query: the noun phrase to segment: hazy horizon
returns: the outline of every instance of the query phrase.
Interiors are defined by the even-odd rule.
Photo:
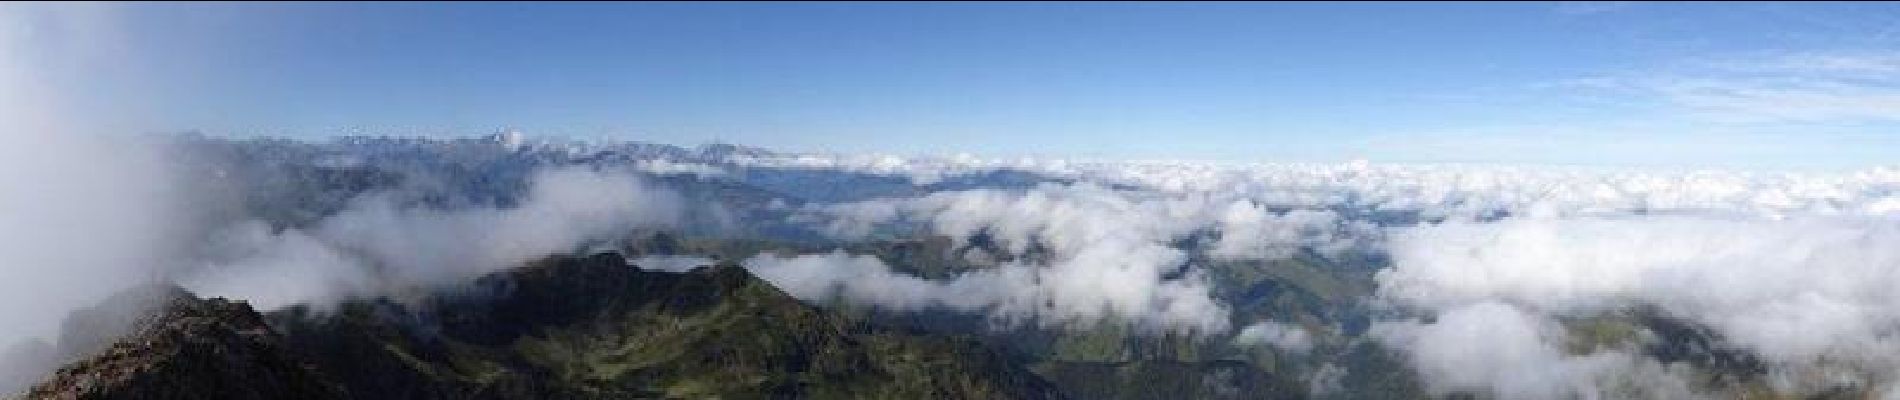
[[[1890,4],[1556,2],[1489,4],[897,3],[849,5],[834,3],[393,3],[106,3],[75,7],[19,4],[12,44],[37,82],[57,89],[68,109],[106,112],[94,118],[119,132],[201,131],[213,135],[317,138],[349,134],[451,136],[514,128],[537,135],[689,144],[718,141],[808,152],[1070,156],[1115,159],[1183,159],[1264,162],[1463,162],[1695,167],[1858,167],[1889,163],[1885,149],[1900,147],[1900,62],[1899,9]]]

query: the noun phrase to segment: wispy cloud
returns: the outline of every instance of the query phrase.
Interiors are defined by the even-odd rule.
[[[1639,4],[1633,1],[1558,1],[1552,10],[1561,15],[1590,15],[1608,13],[1626,10]]]
[[[1698,61],[1671,67],[1566,80],[1547,87],[1585,94],[1615,93],[1635,102],[1653,102],[1670,108],[1663,111],[1707,122],[1736,124],[1791,123],[1820,123],[1827,124],[1900,122],[1900,52],[1803,52],[1767,54]]]

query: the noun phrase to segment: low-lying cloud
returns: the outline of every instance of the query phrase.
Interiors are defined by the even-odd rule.
[[[1265,321],[1246,326],[1235,334],[1234,341],[1239,344],[1246,345],[1266,345],[1293,353],[1305,353],[1314,347],[1314,337],[1304,328],[1299,326],[1270,321]]]
[[[224,231],[213,243],[213,262],[179,279],[183,285],[201,294],[246,299],[264,310],[299,304],[324,304],[353,297],[398,294],[406,291],[450,285],[551,255],[583,250],[587,246],[610,246],[635,230],[674,227],[686,208],[679,196],[670,190],[649,186],[628,173],[593,170],[583,166],[538,171],[530,180],[530,188],[517,206],[506,208],[437,209],[401,203],[392,196],[374,193],[357,198],[350,207],[307,228],[274,231],[262,222],[241,223]]]
[[[1892,394],[1900,359],[1900,298],[1890,287],[1900,276],[1900,222],[1890,218],[1701,216],[1680,215],[1610,218],[1516,219],[1484,224],[1457,223],[1411,229],[1391,238],[1392,268],[1378,275],[1380,299],[1439,315],[1435,323],[1387,325],[1393,343],[1413,353],[1422,372],[1478,371],[1507,362],[1523,363],[1514,373],[1432,380],[1451,387],[1470,388],[1480,379],[1498,390],[1536,390],[1565,394],[1610,394],[1604,386],[1575,387],[1575,382],[1519,381],[1545,373],[1570,377],[1590,374],[1560,367],[1617,353],[1565,354],[1547,350],[1560,348],[1564,335],[1546,329],[1556,317],[1584,317],[1632,307],[1653,307],[1668,316],[1712,329],[1723,345],[1742,350],[1768,363],[1776,389],[1797,393],[1812,393],[1845,386]],[[1490,344],[1500,343],[1508,327],[1523,327],[1521,348],[1547,362],[1496,359],[1453,334],[1462,322],[1480,328]]]
[[[1560,325],[1543,315],[1500,302],[1480,302],[1441,310],[1432,322],[1384,322],[1375,328],[1373,335],[1382,342],[1403,352],[1407,357],[1406,362],[1424,381],[1432,395],[1444,395],[1456,392],[1485,394],[1510,399],[1612,398],[1692,398],[1700,396],[1686,382],[1691,372],[1666,368],[1661,364],[1619,349],[1579,355],[1568,354],[1562,346],[1566,334]]]
[[[1231,327],[1228,306],[1213,298],[1205,272],[1177,242],[1202,234],[1212,234],[1212,257],[1228,259],[1271,259],[1288,257],[1301,248],[1344,249],[1353,245],[1347,225],[1331,212],[1307,210],[1273,212],[1247,200],[1120,190],[1085,183],[1068,185],[1046,184],[1024,191],[986,189],[940,192],[916,198],[874,200],[814,207],[808,216],[836,237],[865,238],[896,225],[921,224],[926,234],[949,236],[962,248],[979,242],[994,246],[970,263],[995,265],[966,272],[946,282],[929,282],[885,272],[889,268],[871,260],[847,258],[836,264],[822,264],[815,260],[839,260],[839,254],[791,262],[807,276],[836,277],[837,281],[799,281],[792,287],[837,288],[847,299],[903,309],[934,305],[989,313],[993,320],[1011,324],[1035,322],[1050,326],[1091,325],[1112,317],[1149,331],[1225,332]],[[767,258],[767,265],[787,264]]]
[[[849,300],[903,309],[935,307],[988,312],[999,320],[1073,323],[1117,315],[1151,327],[1216,333],[1228,330],[1227,305],[1213,298],[1177,240],[1210,232],[1196,249],[1215,259],[1273,259],[1304,250],[1367,251],[1389,257],[1391,265],[1377,275],[1375,303],[1397,313],[1374,322],[1373,339],[1400,352],[1434,393],[1471,392],[1510,398],[1634,397],[1645,398],[1725,397],[1749,388],[1698,381],[1697,366],[1658,358],[1644,348],[1662,339],[1632,315],[1640,311],[1708,330],[1711,349],[1761,361],[1768,370],[1755,381],[1781,393],[1812,394],[1844,388],[1894,396],[1900,298],[1887,288],[1900,271],[1900,170],[1881,168],[1840,172],[1645,171],[1557,167],[1342,165],[1219,165],[1188,163],[1021,163],[1018,167],[1083,183],[1047,184],[1026,190],[974,190],[809,207],[806,219],[839,238],[910,234],[909,229],[955,238],[960,246],[980,237],[1001,249],[997,265],[938,282],[900,274],[870,257],[835,254],[756,258],[747,264],[800,297]],[[1311,340],[1288,325],[1262,323],[1240,328],[1236,340],[1298,350]],[[877,170],[938,177],[996,162],[943,160],[908,164],[889,158]],[[1616,342],[1578,346],[1591,333],[1575,331],[1575,323],[1619,316],[1634,332]]]

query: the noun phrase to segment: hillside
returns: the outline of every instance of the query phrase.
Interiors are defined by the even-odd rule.
[[[583,258],[558,258],[484,277],[469,287],[404,300],[380,299],[347,303],[334,310],[292,309],[260,316],[241,303],[193,297],[181,291],[146,325],[92,358],[78,361],[35,389],[29,398],[809,398],[1056,398],[1062,396],[1020,363],[963,338],[898,333],[858,324],[802,303],[736,267],[708,267],[685,273],[648,272],[631,267],[618,255],[606,254]]]

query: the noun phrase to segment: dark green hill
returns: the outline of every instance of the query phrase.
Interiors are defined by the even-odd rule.
[[[618,255],[606,254],[585,258],[555,259],[483,278],[467,292],[431,297],[412,307],[388,301],[351,303],[329,316],[294,310],[272,316],[293,347],[334,375],[354,394],[374,393],[376,397],[425,398],[1056,398],[1055,390],[1021,365],[968,339],[906,335],[863,326],[802,303],[736,267],[710,267],[686,273],[650,272],[628,267]]]

